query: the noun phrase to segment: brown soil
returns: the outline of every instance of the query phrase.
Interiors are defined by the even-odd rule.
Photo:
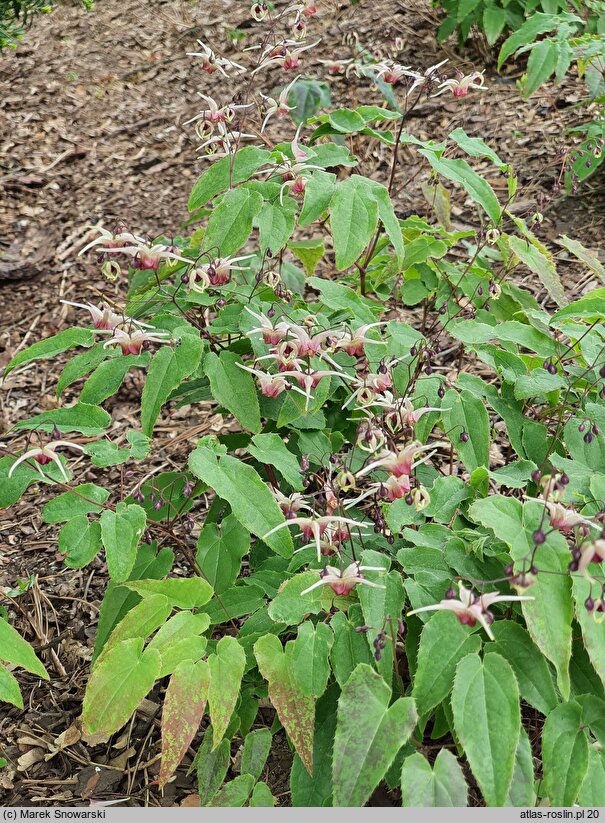
[[[100,290],[119,299],[123,284],[110,284],[100,275],[92,257],[78,258],[90,225],[110,226],[122,219],[138,232],[178,234],[187,215],[186,201],[193,182],[205,165],[196,155],[197,137],[185,122],[199,110],[198,90],[222,99],[239,91],[201,73],[186,52],[196,50],[196,37],[238,60],[227,33],[239,27],[249,37],[248,4],[232,0],[206,0],[197,4],[183,1],[102,0],[90,14],[68,5],[37,21],[17,50],[0,57],[0,241],[15,259],[15,271],[30,275],[23,280],[0,279],[0,368],[21,348],[65,327],[75,316],[59,300],[95,300]],[[21,675],[26,711],[0,706],[0,734],[10,766],[0,771],[0,799],[4,805],[74,804],[123,798],[131,805],[175,805],[196,792],[195,780],[182,767],[162,797],[153,782],[158,770],[160,690],[158,686],[124,732],[104,744],[83,740],[77,722],[90,659],[98,608],[108,578],[100,559],[80,573],[65,569],[56,548],[56,528],[40,522],[43,491],[2,514],[0,522],[0,586],[12,588],[31,580],[24,595],[0,598],[17,628],[34,644],[52,674],[49,685]],[[440,139],[457,126],[486,140],[521,173],[522,207],[531,212],[540,195],[548,195],[561,166],[558,152],[576,115],[571,107],[582,95],[576,78],[520,101],[513,74],[498,78],[490,64],[486,73],[488,90],[460,102],[442,96],[420,105],[406,129],[419,137]],[[402,38],[401,62],[424,68],[446,57],[465,70],[482,67],[481,51],[472,44],[462,52],[435,44],[435,13],[424,0],[409,3],[375,0],[356,4],[327,0],[310,27],[310,41],[323,40],[305,64],[305,72],[324,76],[317,58],[351,57],[354,37],[371,50],[386,50],[397,35]],[[18,369],[5,381],[0,398],[0,433],[7,432],[16,421],[57,405],[54,390],[61,363],[43,362]],[[595,178],[573,199],[561,195],[546,209],[542,232],[547,239],[562,231],[598,248],[603,226],[603,188]],[[170,459],[161,450],[162,439],[179,439],[184,457],[197,436],[222,422],[218,418],[186,410],[166,417],[159,429],[159,460]],[[397,207],[400,215],[428,209],[419,188],[429,174],[414,152],[404,148]],[[138,381],[133,377],[110,404],[116,432],[136,420]],[[366,81],[331,79],[332,102],[352,106],[378,98]],[[390,151],[380,143],[353,141],[365,173],[385,180]],[[266,778],[282,804],[288,804],[289,747],[284,740]],[[459,197],[454,213],[458,224],[476,221],[472,207]],[[261,77],[264,91],[284,85],[277,71]],[[375,805],[392,805],[387,796],[376,794]],[[9,434],[0,453],[13,450]],[[476,166],[491,175],[488,162]]]

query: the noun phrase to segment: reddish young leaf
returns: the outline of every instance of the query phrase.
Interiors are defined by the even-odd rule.
[[[254,651],[261,674],[268,682],[269,697],[277,712],[280,719],[307,771],[311,776],[313,769],[313,750],[315,703],[314,698],[303,694],[293,673],[291,662],[291,656],[283,651],[280,640],[274,635],[269,634],[260,638],[254,645]]]
[[[162,716],[162,756],[159,780],[160,789],[164,787],[180,763],[198,729],[205,709],[210,681],[210,671],[206,662],[183,661],[176,669],[171,678],[166,694]]]

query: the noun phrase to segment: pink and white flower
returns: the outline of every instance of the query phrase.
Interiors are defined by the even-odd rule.
[[[149,331],[138,329],[116,327],[111,331],[112,337],[103,344],[103,348],[108,348],[114,346],[120,346],[123,355],[137,355],[152,342],[161,343],[165,343],[170,336],[169,332],[158,332],[154,330]]]
[[[328,565],[319,573],[321,579],[300,593],[302,596],[319,587],[326,585],[330,587],[336,595],[345,596],[358,584],[363,584],[371,587],[384,589],[387,586],[368,580],[362,572],[371,571],[385,572],[387,570],[383,567],[362,566],[359,561],[351,563],[345,570]]]
[[[530,596],[520,596],[502,595],[496,592],[480,595],[475,594],[471,588],[466,588],[460,580],[458,584],[458,598],[445,598],[437,604],[422,607],[408,612],[408,616],[430,611],[444,610],[453,612],[461,623],[473,627],[478,622],[485,630],[491,640],[495,639],[490,627],[494,619],[493,615],[489,610],[492,605],[501,602],[514,602],[535,600]]]
[[[209,74],[213,74],[218,70],[224,77],[229,77],[227,70],[245,71],[244,67],[223,57],[217,56],[213,50],[202,42],[198,40],[197,42],[201,48],[201,52],[187,53],[188,56],[196,57],[200,58],[202,70]]]
[[[209,108],[202,111],[197,115],[184,123],[185,126],[200,119],[213,125],[220,123],[229,123],[233,121],[237,110],[249,107],[253,104],[239,105],[228,104],[221,106],[212,98],[208,96],[198,92],[199,96],[208,103]]]
[[[295,70],[300,68],[300,59],[302,54],[306,51],[316,46],[320,42],[319,40],[314,43],[303,46],[296,45],[296,41],[286,41],[280,45],[268,47],[261,58],[260,64],[252,71],[252,76],[259,71],[273,65],[280,64],[285,71]]]
[[[276,100],[261,93],[264,102],[263,106],[265,117],[261,129],[262,134],[270,118],[275,115],[279,118],[284,117],[296,107],[289,106],[288,101],[289,94],[294,84],[300,79],[300,74],[283,89]]]
[[[261,333],[264,343],[274,346],[280,343],[286,336],[289,330],[291,324],[285,321],[280,321],[275,324],[265,315],[254,313],[247,305],[244,309],[259,322],[259,326],[248,331],[248,335]]]
[[[68,477],[56,451],[60,447],[71,448],[83,452],[85,447],[71,441],[55,440],[50,442],[45,446],[32,448],[23,454],[12,464],[8,473],[8,478],[10,478],[17,467],[25,461],[31,459],[35,461],[37,470],[43,475],[41,466],[54,462],[58,467],[62,476],[67,483]]]
[[[578,571],[590,577],[587,572],[588,566],[592,563],[602,563],[605,559],[605,539],[601,538],[593,541],[588,541],[580,546],[580,556],[578,560]]]
[[[262,537],[263,540],[282,529],[291,525],[298,525],[303,535],[306,540],[314,539],[317,551],[317,556],[318,562],[321,558],[322,552],[321,539],[328,528],[338,527],[342,525],[353,526],[362,530],[370,528],[368,525],[352,519],[333,515],[318,516],[313,513],[309,517],[297,517],[286,520],[273,528]]]
[[[91,315],[93,326],[99,330],[112,330],[117,326],[126,323],[131,323],[143,327],[148,327],[148,325],[132,318],[128,318],[113,311],[110,306],[106,304],[102,304],[98,307],[91,303],[84,304],[65,300],[60,300],[63,304],[84,309],[88,311]]]
[[[439,86],[439,90],[437,91],[435,97],[449,90],[457,98],[466,96],[470,90],[486,90],[484,83],[484,72],[475,72],[465,76],[461,74],[458,78],[454,78],[443,81]]]
[[[335,344],[335,348],[341,349],[351,356],[356,357],[364,356],[364,349],[365,345],[385,345],[384,341],[374,339],[367,337],[367,332],[373,328],[378,328],[386,325],[386,321],[362,325],[357,330],[347,330]]]

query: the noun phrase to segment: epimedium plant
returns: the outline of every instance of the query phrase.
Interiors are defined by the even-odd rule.
[[[95,250],[107,277],[129,279],[125,304],[69,304],[91,318],[17,353],[6,372],[77,349],[57,379],[57,395],[78,398],[15,424],[12,453],[0,460],[0,506],[12,506],[37,482],[57,492],[40,511],[44,522],[61,524],[57,541],[68,568],[83,568],[103,551],[109,574],[81,716],[86,732],[109,736],[121,729],[158,680],[165,684],[159,787],[170,781],[208,714],[194,764],[202,805],[269,806],[276,801],[263,777],[274,735],[283,727],[292,750],[291,803],[297,806],[364,806],[381,780],[400,790],[403,805],[467,805],[469,788],[464,760],[486,805],[603,805],[605,768],[602,751],[605,666],[603,578],[605,489],[603,287],[569,303],[552,254],[535,235],[540,213],[522,219],[511,211],[518,187],[515,172],[482,140],[458,128],[442,140],[419,140],[405,131],[408,114],[426,96],[449,92],[459,99],[484,88],[482,75],[443,77],[443,64],[419,72],[389,60],[369,64],[365,56],[341,69],[373,77],[386,102],[311,114],[285,142],[273,143],[264,131],[298,105],[297,73],[308,49],[306,26],[318,9],[310,0],[278,12],[256,3],[251,15],[267,26],[246,69],[200,43],[200,69],[211,75],[247,74],[246,92],[235,106],[206,98],[195,125],[210,165],[195,184],[188,203],[195,228],[187,237],[140,237],[124,225],[98,232],[84,251]],[[168,471],[154,457],[155,426],[166,405],[223,412],[225,429],[199,439],[180,468]],[[404,144],[431,170],[424,191],[431,215],[399,218],[392,202],[399,188]],[[129,370],[144,375],[139,426],[115,437],[105,404],[117,394]],[[44,669],[6,620],[0,620],[0,658],[43,677]],[[352,148],[369,140],[382,142],[392,154],[386,185],[366,176]],[[477,209],[477,230],[455,229],[450,214],[451,189],[460,190]],[[595,255],[574,238],[561,237],[560,244],[599,280],[605,271]],[[276,65],[296,75],[281,90],[254,97],[263,70]],[[525,708],[540,719],[541,768],[535,772]],[[15,676],[1,668],[0,697],[21,706]],[[490,160],[504,197],[472,168],[477,157]],[[242,744],[239,774],[228,779],[232,740]],[[521,269],[534,275],[532,291],[520,286],[514,274]],[[270,729],[258,718],[261,704],[276,709]],[[97,482],[77,480],[91,466]],[[436,760],[426,755],[443,742]]]

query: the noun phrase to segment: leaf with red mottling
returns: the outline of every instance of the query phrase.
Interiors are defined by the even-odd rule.
[[[210,670],[206,662],[182,661],[173,673],[166,694],[162,717],[162,755],[159,781],[160,789],[166,784],[181,761],[198,729],[205,709],[210,681]]]
[[[208,661],[211,679],[208,695],[209,710],[214,736],[213,750],[219,745],[227,729],[238,698],[246,662],[246,656],[242,647],[234,637],[224,636],[217,644],[215,654],[211,655]]]
[[[268,682],[268,691],[270,699],[276,710],[280,720],[283,725],[308,773],[312,775],[315,703],[313,698],[303,693],[295,677],[292,662],[292,655],[284,652],[280,640],[272,633],[259,638],[253,647],[261,674]]]

